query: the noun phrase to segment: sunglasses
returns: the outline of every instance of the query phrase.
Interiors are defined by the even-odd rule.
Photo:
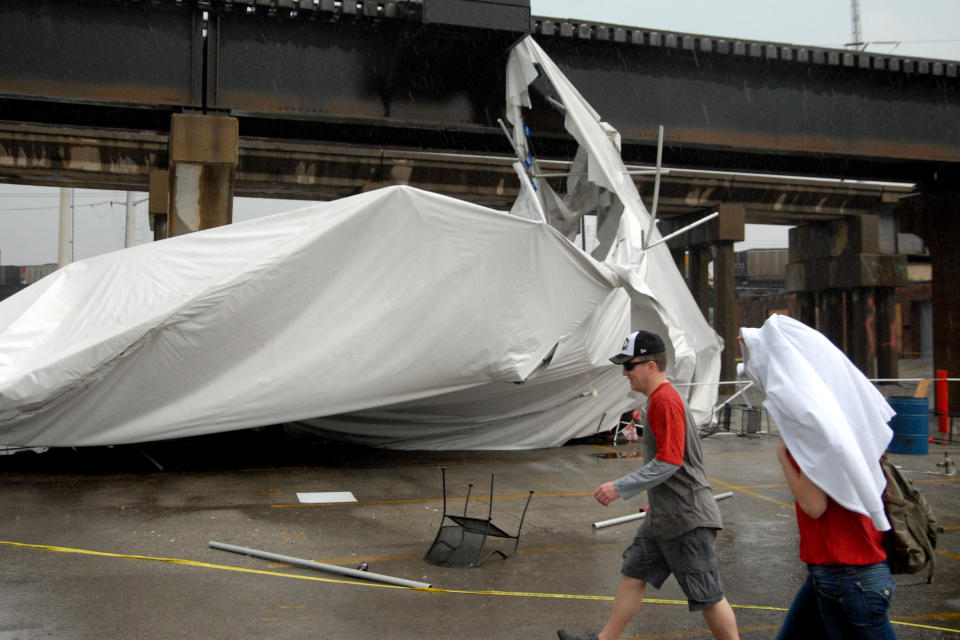
[[[636,367],[640,365],[646,364],[650,362],[654,362],[654,360],[645,360],[637,362],[633,361],[628,361],[621,363],[625,371],[631,371]]]

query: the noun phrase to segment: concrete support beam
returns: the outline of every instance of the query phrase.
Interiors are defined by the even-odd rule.
[[[744,240],[745,234],[746,210],[743,205],[734,203],[722,203],[716,207],[719,216],[699,226],[693,228],[668,243],[671,247],[712,245],[721,242],[738,242]],[[710,214],[711,210],[697,212],[673,217],[667,220],[660,220],[659,229],[664,236],[700,220]]]
[[[234,196],[328,200],[346,196],[379,185],[402,183],[497,208],[509,208],[516,197],[518,182],[511,165],[516,159],[505,149],[499,154],[465,155],[378,144],[321,143],[287,138],[241,137],[234,187]],[[0,180],[28,184],[139,191],[146,189],[150,170],[168,168],[169,138],[167,132],[0,122]],[[676,169],[661,178],[658,213],[664,235],[674,216],[698,210],[698,218],[713,211],[718,202],[741,202],[751,223],[799,224],[870,212],[881,202],[890,202],[912,191],[912,186],[869,183],[825,183],[820,180],[747,175],[729,178]],[[645,203],[652,198],[654,180],[648,175],[638,175],[633,179]],[[541,169],[554,174],[569,171],[570,162],[540,159]],[[683,236],[675,246],[687,246]]]
[[[167,237],[168,232],[169,208],[169,172],[165,170],[152,170],[149,176],[148,211],[148,218],[154,234],[154,240],[161,240]]]
[[[239,156],[239,144],[238,119],[226,116],[189,114],[174,114],[171,118],[169,168],[170,200],[169,235],[174,236],[231,223],[234,178]]]
[[[810,327],[817,327],[817,307],[816,294],[813,292],[798,292],[796,295],[799,320]]]
[[[875,290],[867,287],[852,288],[847,294],[846,322],[848,341],[848,358],[869,378],[876,378],[876,321]]]
[[[671,249],[671,255],[678,270],[683,278],[686,280],[688,279],[687,268],[687,259],[686,250],[682,248]]]
[[[893,288],[877,288],[876,293],[877,365],[877,378],[895,378],[899,377],[898,362],[898,350],[896,342],[896,327],[895,294]]]
[[[709,275],[709,266],[711,259],[711,251],[709,247],[697,246],[689,249],[689,287],[703,315],[709,322],[711,302]]]
[[[685,247],[689,247],[690,271],[689,286],[704,316],[710,321],[710,308],[709,261],[713,253],[713,328],[725,342],[721,363],[721,380],[730,380],[736,378],[736,359],[739,353],[736,341],[739,329],[736,305],[734,243],[743,240],[745,236],[746,210],[741,204],[723,203],[716,208],[719,216],[677,237],[670,245],[675,250]],[[712,212],[704,211],[673,218],[661,222],[660,231],[664,236],[699,220]]]
[[[893,290],[907,281],[906,256],[882,252],[894,249],[881,243],[880,220],[875,214],[795,227],[790,232],[790,259],[786,272],[786,289],[797,293],[802,322],[818,328],[869,377],[877,377],[879,371],[883,371],[882,377],[896,377],[896,350],[893,326]],[[816,294],[817,308],[810,309],[811,294]]]
[[[736,359],[739,353],[736,340],[739,331],[735,287],[735,263],[733,242],[724,242],[716,245],[714,249],[714,285],[716,305],[714,311],[714,329],[724,341],[725,346],[722,354],[720,380],[736,380]]]
[[[947,370],[949,377],[960,377],[960,290],[957,284],[960,280],[960,226],[954,222],[960,218],[960,190],[935,191],[931,189],[924,189],[922,195],[903,200],[897,214],[900,219],[900,231],[916,233],[922,237],[930,251],[932,272],[933,334],[934,370]],[[948,386],[950,412],[960,411],[960,384],[950,382]]]
[[[820,322],[819,330],[840,349],[845,351],[846,342],[844,332],[844,295],[842,291],[836,289],[824,290],[818,295],[820,308],[819,318]]]

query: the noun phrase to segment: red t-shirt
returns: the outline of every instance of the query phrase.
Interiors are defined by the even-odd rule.
[[[797,521],[800,534],[800,547],[799,554],[802,562],[815,565],[849,565],[862,566],[880,562],[886,560],[886,554],[882,547],[882,532],[876,530],[869,517],[846,509],[827,496],[827,508],[818,519],[811,518],[796,504]],[[790,457],[791,462],[795,469],[800,470],[796,462]]]
[[[647,422],[654,436],[657,446],[657,451],[655,458],[667,463],[682,465],[685,445],[686,429],[684,406],[679,395],[668,382],[663,382],[650,394],[647,412]]]

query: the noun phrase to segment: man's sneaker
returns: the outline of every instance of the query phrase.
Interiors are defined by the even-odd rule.
[[[579,635],[573,634],[561,629],[557,631],[557,633],[559,640],[598,640],[598,635],[592,632],[588,632]]]

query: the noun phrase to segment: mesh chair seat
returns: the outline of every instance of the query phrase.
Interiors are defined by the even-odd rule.
[[[492,523],[494,475],[491,474],[489,509],[486,518],[468,516],[467,512],[473,484],[468,485],[468,490],[462,515],[448,514],[446,502],[445,466],[442,470],[443,494],[443,514],[440,527],[434,540],[424,557],[426,561],[440,566],[453,567],[477,567],[495,554],[505,559],[514,554],[518,547],[520,534],[527,509],[534,493],[531,489],[527,498],[516,534],[510,534]],[[491,548],[497,539],[513,541],[513,548],[507,552],[500,548]],[[505,547],[509,548],[509,541]]]

